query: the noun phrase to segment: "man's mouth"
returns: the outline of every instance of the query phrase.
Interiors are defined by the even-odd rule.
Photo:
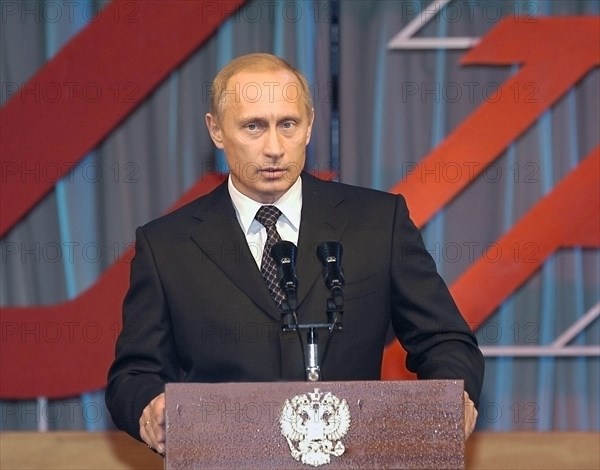
[[[286,170],[283,168],[280,167],[276,168],[266,168],[261,170],[261,172],[265,177],[270,178],[277,178],[283,176]]]

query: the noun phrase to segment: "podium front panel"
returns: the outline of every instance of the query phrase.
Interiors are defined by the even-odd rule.
[[[167,470],[192,469],[299,469],[303,468],[344,469],[407,468],[464,468],[463,382],[451,380],[422,381],[306,382],[199,384],[167,384],[166,389],[166,403],[167,433],[165,466]],[[327,450],[329,463],[315,462],[315,456],[323,458],[323,449]],[[318,421],[310,430],[305,424],[306,419]],[[279,423],[283,414],[286,426]]]

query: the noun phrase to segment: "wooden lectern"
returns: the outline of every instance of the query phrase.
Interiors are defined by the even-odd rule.
[[[463,382],[458,380],[432,380],[425,381],[305,382],[200,384],[167,384],[166,389],[166,469],[307,469],[311,468],[334,469],[391,469],[408,468],[431,469],[464,468]]]

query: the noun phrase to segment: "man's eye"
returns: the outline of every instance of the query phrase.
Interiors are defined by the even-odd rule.
[[[262,123],[258,122],[250,122],[244,125],[244,129],[245,129],[250,132],[260,132],[263,128],[264,130],[264,126]]]
[[[285,129],[291,129],[295,127],[295,122],[291,121],[287,121],[283,123],[282,126]]]

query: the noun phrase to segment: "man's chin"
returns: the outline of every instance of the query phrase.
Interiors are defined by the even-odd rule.
[[[279,171],[277,172],[270,172],[266,176],[265,172],[259,172],[255,174],[253,178],[249,178],[235,185],[241,192],[262,203],[269,204],[274,202],[282,196],[294,183],[299,176],[288,171]]]
[[[293,184],[285,179],[272,179],[265,181],[259,185],[258,190],[266,195],[281,195],[287,191]]]
[[[293,185],[293,181],[289,181],[288,179],[284,178],[278,179],[271,179],[263,181],[258,185],[256,187],[256,192],[262,196],[263,202],[268,201],[268,203],[273,203],[278,199]]]

